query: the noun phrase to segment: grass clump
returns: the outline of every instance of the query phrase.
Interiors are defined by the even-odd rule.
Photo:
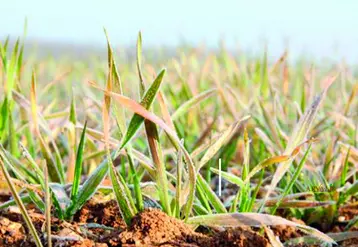
[[[0,44],[2,93],[0,126],[2,175],[7,179],[1,186],[10,190],[14,198],[0,206],[4,208],[17,203],[37,245],[41,247],[41,241],[28,216],[24,204],[32,203],[47,216],[47,243],[51,242],[50,214],[62,220],[71,220],[87,201],[99,194],[114,195],[125,223],[129,225],[133,217],[153,202],[167,214],[195,225],[210,225],[231,226],[244,225],[262,227],[272,236],[273,232],[266,227],[275,221],[295,227],[327,243],[335,243],[333,238],[312,227],[291,222],[275,215],[280,209],[280,215],[301,218],[309,225],[318,225],[321,230],[330,229],[338,219],[340,207],[355,201],[358,193],[356,162],[358,157],[357,136],[357,84],[338,65],[331,71],[318,70],[308,62],[289,67],[286,51],[275,63],[268,61],[267,50],[262,58],[233,57],[226,50],[204,57],[195,49],[184,52],[176,59],[167,62],[165,70],[158,62],[147,63],[142,57],[142,34],[138,35],[135,64],[116,59],[107,34],[108,61],[91,60],[91,69],[61,60],[54,64],[49,61],[36,61],[37,65],[23,62],[23,44],[18,39],[13,50],[9,49],[9,39]],[[235,185],[235,191],[224,198],[215,193],[218,189],[227,191],[229,186],[218,188],[217,178],[219,174],[226,182]],[[73,72],[47,84],[49,75],[53,77],[69,68]],[[327,191],[311,191],[312,186],[322,185]],[[149,184],[155,185],[151,191],[143,189]],[[346,224],[355,225],[356,218]],[[111,188],[103,185],[110,180]],[[328,189],[329,185],[335,185],[335,190]],[[331,72],[336,76],[323,76]]]

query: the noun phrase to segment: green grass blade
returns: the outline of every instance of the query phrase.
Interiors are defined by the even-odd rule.
[[[225,207],[221,201],[216,195],[214,191],[212,190],[210,186],[200,174],[199,173],[197,178],[198,180],[198,186],[200,186],[203,191],[208,198],[210,203],[216,211],[218,213],[227,213],[227,211]]]
[[[205,100],[217,93],[217,89],[211,89],[206,91],[205,91],[195,96],[183,104],[173,113],[171,117],[173,122],[174,121],[176,120],[184,114],[189,110],[191,109]]]
[[[155,97],[156,96],[161,84],[165,73],[165,69],[164,68],[159,74],[152,84],[148,89],[145,94],[141,102],[141,104],[145,109],[149,109],[150,108]],[[124,138],[123,138],[121,146],[121,149],[131,140],[141,125],[144,121],[143,117],[135,113],[130,121],[127,131]]]
[[[223,179],[227,180],[227,181],[240,187],[241,188],[245,186],[245,184],[243,180],[239,177],[231,173],[223,171],[221,171],[221,175]],[[214,173],[218,175],[219,175],[220,171],[218,169],[211,167],[210,170]]]
[[[79,145],[77,149],[76,161],[75,165],[74,178],[72,186],[71,195],[71,200],[73,200],[76,198],[78,191],[81,179],[82,170],[83,156],[85,144],[85,137],[87,125],[87,121],[86,121],[82,132],[80,141]]]
[[[136,199],[136,204],[138,211],[143,211],[144,209],[144,205],[142,192],[141,191],[140,180],[138,176],[137,172],[134,166],[134,162],[132,156],[131,149],[127,147],[126,149],[127,157],[132,175],[133,176],[134,190],[135,195]]]
[[[44,175],[45,181],[44,185],[45,189],[45,213],[46,231],[47,245],[48,247],[52,247],[51,232],[51,196],[49,184],[48,173],[48,169],[46,164],[44,167]]]

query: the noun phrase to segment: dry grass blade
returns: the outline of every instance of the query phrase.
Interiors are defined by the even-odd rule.
[[[313,245],[320,244],[320,242],[318,239],[311,236],[303,236],[305,237],[300,237],[292,239],[289,240],[284,243],[285,246],[295,246],[303,243]],[[328,233],[326,235],[332,238],[334,241],[339,242],[346,240],[358,238],[358,231],[350,231],[348,232]]]
[[[273,247],[282,247],[284,246],[279,239],[278,236],[275,236],[273,231],[269,228],[267,226],[263,225],[263,227],[268,237],[270,242]]]
[[[304,232],[308,233],[321,240],[328,243],[336,243],[333,239],[325,234],[311,227],[299,224],[288,220],[278,216],[256,213],[228,213],[226,214],[222,214],[208,215],[198,216],[192,217],[188,219],[187,223],[191,224],[202,225],[210,225],[226,227],[249,226],[259,227],[263,225],[263,224],[268,226],[283,225],[291,226],[299,229]]]
[[[289,140],[285,150],[284,154],[288,155],[292,154],[297,146],[298,146],[303,142],[306,137],[315,118],[319,107],[330,85],[332,84],[336,77],[330,77],[327,84],[326,88],[315,98],[313,102],[300,119],[295,128]],[[273,190],[287,171],[292,161],[291,159],[287,160],[287,161],[280,163],[278,167],[275,172],[268,191],[264,199],[267,200]]]
[[[245,122],[251,116],[246,116],[241,119],[233,124],[226,130],[224,131],[216,141],[216,142],[209,147],[202,158],[201,159],[197,166],[197,170],[199,171],[208,161],[212,159],[212,158],[227,141],[234,135],[241,123]]]

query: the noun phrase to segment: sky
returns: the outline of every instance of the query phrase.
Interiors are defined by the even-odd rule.
[[[174,46],[184,42],[198,44],[204,43],[211,47],[217,47],[220,39],[224,39],[226,44],[230,47],[254,50],[261,49],[266,42],[271,54],[279,54],[287,45],[292,53],[297,54],[303,53],[314,56],[344,58],[351,61],[358,61],[358,0],[303,0],[299,1],[287,0],[250,0],[245,1],[223,0],[218,1],[210,0],[183,0],[179,1],[149,0],[138,1],[134,0],[123,1],[119,0],[67,0],[57,1],[35,0],[0,0],[0,38],[10,35],[15,37],[22,34],[24,19],[28,18],[28,39],[32,40],[62,42],[75,45],[88,44],[105,46],[104,26],[108,31],[113,45],[134,45],[138,31],[142,31],[144,47],[167,45]]]

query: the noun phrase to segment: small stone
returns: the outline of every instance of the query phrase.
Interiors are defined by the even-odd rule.
[[[344,222],[345,220],[345,216],[339,216],[338,219],[339,222]]]

